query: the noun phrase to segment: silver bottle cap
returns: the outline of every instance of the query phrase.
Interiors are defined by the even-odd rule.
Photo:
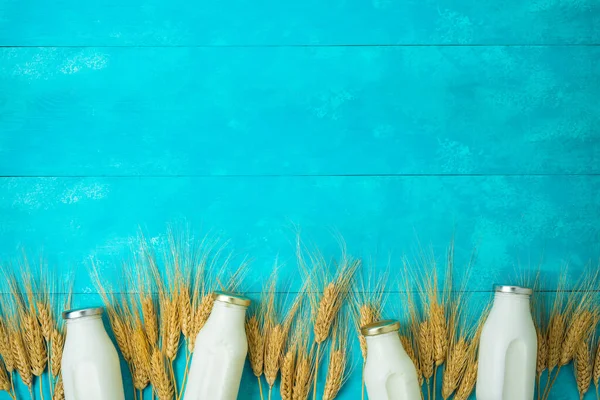
[[[368,324],[361,327],[361,334],[364,336],[374,336],[392,332],[400,330],[400,323],[395,320],[382,320]]]
[[[217,291],[213,294],[215,294],[215,300],[226,303],[240,306],[247,307],[251,304],[251,300],[247,297],[229,292],[221,291]]]
[[[84,308],[67,310],[62,313],[63,319],[68,320],[80,318],[85,317],[100,315],[103,313],[104,309],[101,307],[96,307],[92,308]]]
[[[531,288],[522,287],[518,286],[506,285],[500,285],[496,284],[498,285],[494,285],[494,291],[497,292],[514,294],[525,295],[532,295],[533,291]]]

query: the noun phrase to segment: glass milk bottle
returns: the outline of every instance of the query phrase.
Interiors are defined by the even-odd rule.
[[[367,354],[364,372],[365,385],[369,399],[378,400],[421,400],[421,392],[415,367],[412,361],[405,351],[401,343],[398,332],[400,325],[398,321],[384,320],[361,327],[361,334],[366,337],[367,347]]]
[[[495,295],[493,305],[482,331],[479,346],[479,359],[476,389],[477,400],[532,400],[534,396],[537,346],[537,337],[530,309],[530,297],[532,293],[531,289],[515,286],[504,286],[498,285],[494,287]]]
[[[248,347],[245,330],[245,318],[246,310],[251,300],[245,297],[225,292],[216,292],[212,311],[207,321],[197,336],[187,383],[185,391],[184,400],[235,400],[237,397]]]
[[[124,400],[124,392],[119,360],[117,351],[105,330],[101,317],[103,312],[103,308],[87,308],[65,311],[62,315],[66,322],[66,338],[62,358],[62,372],[65,400]]]

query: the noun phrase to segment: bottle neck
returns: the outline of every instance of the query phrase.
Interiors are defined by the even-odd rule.
[[[530,312],[530,296],[528,295],[509,293],[496,292],[494,297],[493,308],[500,309],[508,309],[516,311],[518,310]]]
[[[96,315],[94,316],[84,317],[68,320],[66,322],[67,335],[72,334],[89,334],[95,332],[105,332],[104,326],[100,315]]]
[[[389,350],[391,346],[397,346],[400,342],[397,330],[393,332],[391,332],[379,335],[371,336],[366,336],[367,346],[367,352],[377,351],[376,352],[382,351]]]
[[[244,329],[244,325],[246,312],[246,307],[215,301],[207,325],[217,325],[220,327],[228,327],[234,329]]]

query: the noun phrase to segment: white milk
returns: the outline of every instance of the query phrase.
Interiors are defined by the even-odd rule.
[[[361,328],[361,333],[365,336],[367,343],[367,355],[364,373],[364,379],[369,399],[374,400],[421,400],[421,392],[415,367],[413,363],[403,348],[398,333],[400,325],[397,321],[385,320],[366,325]]]
[[[245,297],[223,292],[215,292],[215,302],[211,313],[206,323],[197,336],[187,383],[185,391],[184,400],[235,400],[237,397],[248,348],[244,322],[246,310],[250,303],[249,299]]]
[[[495,296],[493,306],[482,330],[479,347],[479,359],[476,394],[478,400],[530,400],[534,398],[537,345],[537,337],[530,310],[530,301],[531,289],[514,286],[495,286]]]
[[[118,354],[104,327],[101,317],[103,308],[89,308],[85,309],[71,310],[63,312],[63,317],[66,321],[66,338],[62,358],[62,373],[64,388],[65,400],[124,400],[124,392]]]

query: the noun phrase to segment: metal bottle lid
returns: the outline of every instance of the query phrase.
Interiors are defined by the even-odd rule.
[[[236,294],[229,292],[221,291],[217,291],[213,294],[215,294],[215,300],[225,303],[246,307],[250,306],[251,300],[244,296]]]
[[[513,294],[526,295],[532,295],[533,291],[531,288],[509,285],[501,285],[497,284],[495,285],[494,286],[494,291],[497,292]]]
[[[361,327],[361,334],[364,336],[374,336],[392,332],[400,330],[400,323],[395,320],[382,320],[368,324]]]
[[[66,310],[62,314],[63,319],[68,320],[80,318],[85,317],[100,315],[103,313],[104,309],[101,307],[95,307],[91,308],[85,308]]]

